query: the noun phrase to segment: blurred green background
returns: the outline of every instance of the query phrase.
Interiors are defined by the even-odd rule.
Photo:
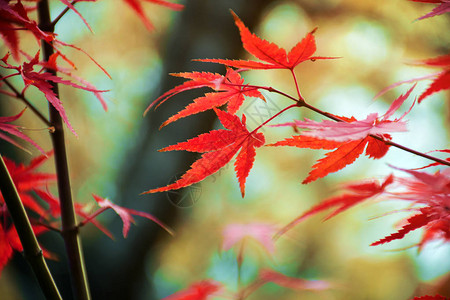
[[[250,28],[262,37],[288,50],[316,26],[317,55],[343,57],[337,60],[306,62],[295,68],[300,88],[307,102],[334,114],[364,118],[371,112],[384,113],[394,99],[407,90],[408,84],[392,90],[376,101],[371,100],[379,91],[392,83],[429,74],[437,70],[407,64],[412,61],[446,54],[450,51],[449,14],[414,22],[435,6],[402,0],[363,1],[337,0],[258,1],[188,0],[184,12],[174,12],[151,4],[143,6],[157,29],[150,34],[129,8],[120,1],[103,1],[76,5],[95,31],[93,35],[74,13],[68,13],[55,29],[60,39],[77,45],[94,57],[113,76],[111,81],[82,53],[65,48],[65,52],[78,66],[77,74],[101,89],[107,89],[108,112],[104,112],[94,96],[88,93],[61,87],[61,97],[79,138],[67,133],[70,164],[75,200],[91,204],[93,192],[124,206],[151,212],[174,228],[176,234],[173,238],[151,223],[138,217],[127,241],[122,238],[120,219],[111,212],[99,218],[114,232],[116,239],[111,241],[92,226],[87,226],[82,233],[89,276],[94,299],[160,299],[198,280],[210,278],[224,283],[230,292],[236,291],[238,284],[236,251],[221,252],[221,233],[226,224],[264,222],[281,227],[324,198],[338,194],[342,183],[369,178],[382,178],[393,172],[387,163],[404,168],[421,167],[429,162],[394,148],[381,160],[375,161],[361,157],[351,166],[308,185],[301,184],[315,161],[325,155],[323,151],[265,147],[258,149],[255,164],[246,183],[246,197],[242,200],[232,164],[198,184],[179,192],[140,196],[142,191],[165,185],[185,171],[196,157],[185,154],[156,152],[162,147],[193,137],[218,125],[212,112],[187,118],[158,131],[159,124],[200,95],[188,92],[174,98],[144,118],[141,114],[153,99],[182,81],[170,78],[168,73],[201,70],[225,73],[225,67],[190,61],[196,58],[247,58],[228,9],[233,9]],[[275,255],[269,256],[256,243],[249,244],[241,272],[242,283],[251,283],[261,268],[271,268],[293,277],[328,280],[335,288],[319,292],[287,290],[269,283],[247,299],[409,299],[416,295],[441,293],[449,297],[450,246],[440,243],[428,244],[419,255],[416,248],[404,249],[420,241],[420,230],[386,246],[368,247],[371,243],[393,232],[398,221],[410,213],[383,214],[407,207],[405,203],[391,201],[376,203],[372,202],[354,208],[326,222],[321,222],[323,215],[315,216],[300,224],[277,242]],[[448,148],[449,96],[444,92],[434,95],[413,109],[408,116],[410,132],[394,135],[394,141],[420,151]],[[0,281],[0,295],[8,295],[6,299],[38,299],[37,288],[25,263],[19,257],[3,271]],[[291,102],[274,94],[265,93],[267,102],[249,98],[240,111],[247,116],[249,128],[254,128]],[[295,87],[288,71],[247,71],[244,76],[247,83],[273,86],[294,96]],[[47,248],[59,254],[62,261],[50,264],[60,286],[67,286],[68,280],[61,239],[51,234],[42,241]],[[46,149],[50,149],[49,139],[41,125],[28,110],[22,123],[35,131],[25,131]],[[307,111],[292,110],[276,119],[280,123],[305,117],[320,120],[319,116]],[[267,142],[271,143],[293,134],[289,129],[263,128]],[[4,100],[1,107],[3,115],[16,113],[23,107],[15,101]],[[37,106],[45,111],[46,103],[39,94],[30,92]],[[430,82],[420,82],[413,93],[416,97]],[[59,1],[52,1],[54,16],[63,8]],[[30,40],[29,53],[34,54],[39,47]]]

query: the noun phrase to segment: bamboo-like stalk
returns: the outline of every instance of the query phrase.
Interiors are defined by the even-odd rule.
[[[67,157],[62,119],[57,110],[49,103],[49,108],[50,122],[54,128],[54,132],[50,132],[53,145],[58,188],[61,212],[61,216],[62,228],[61,232],[63,237],[69,262],[73,291],[76,299],[81,300],[90,300],[90,293],[86,274],[84,261],[81,244],[79,236],[75,211],[72,196]],[[44,31],[49,32],[54,32],[54,25],[51,20],[50,15],[48,0],[42,0],[38,2],[38,8],[39,28]],[[43,59],[47,62],[54,51],[53,46],[42,40]],[[54,93],[59,98],[58,86],[55,82],[50,82]],[[56,75],[55,70],[47,70],[47,72]]]
[[[0,154],[0,188],[6,205],[11,216],[21,242],[23,247],[23,254],[29,263],[35,274],[39,284],[45,296],[49,300],[60,300],[62,299],[45,261],[42,250],[38,243],[19,195],[2,157]]]

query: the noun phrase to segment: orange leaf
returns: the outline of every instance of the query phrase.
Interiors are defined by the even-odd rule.
[[[313,170],[310,172],[308,176],[302,183],[306,184],[316,180],[316,179],[324,177],[330,173],[340,170],[346,166],[353,163],[363,152],[365,147],[368,142],[368,138],[361,140],[351,141],[344,144],[338,147],[335,151],[326,153],[326,157],[321,159],[313,166]]]
[[[257,62],[255,61],[237,60],[217,59],[201,59],[197,61],[220,63],[232,67],[248,69],[287,69],[292,70],[300,63],[308,60],[325,59],[333,59],[336,57],[325,57],[311,56],[315,53],[316,49],[314,34],[317,28],[313,30],[309,33],[287,53],[285,49],[281,48],[276,44],[260,38],[251,32],[233,11],[231,11],[237,27],[239,28],[241,39],[243,46],[248,52],[266,63]]]

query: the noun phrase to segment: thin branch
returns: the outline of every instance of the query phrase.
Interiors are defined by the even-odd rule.
[[[54,28],[59,21],[70,9],[67,5],[66,7],[54,20],[50,23],[52,28]],[[72,1],[71,5],[75,5],[75,4],[80,1],[76,0],[73,0],[75,1]]]
[[[21,93],[5,78],[4,77],[3,81],[14,93],[16,98],[17,98],[23,101],[37,117],[49,127],[53,126],[52,125],[49,121],[29,100]]]
[[[21,242],[23,247],[23,252],[25,257],[28,261],[34,272],[41,288],[44,294],[47,299],[61,300],[62,299],[45,261],[42,250],[39,245],[19,195],[12,179],[1,155],[0,156],[0,188],[6,205],[11,216]]]

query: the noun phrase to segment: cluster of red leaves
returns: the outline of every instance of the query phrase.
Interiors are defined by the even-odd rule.
[[[75,134],[76,134],[68,119],[62,103],[53,90],[50,82],[67,85],[94,93],[94,94],[99,100],[106,111],[106,103],[101,95],[106,90],[98,90],[89,83],[77,77],[72,76],[72,74],[66,70],[57,66],[56,61],[57,57],[61,54],[57,53],[53,54],[49,61],[50,62],[41,62],[39,59],[40,52],[35,53],[37,54],[28,62],[24,62],[21,66],[15,66],[8,63],[9,54],[5,55],[1,60],[2,64],[0,67],[16,71],[17,72],[1,78],[4,79],[16,76],[21,76],[25,86],[21,93],[22,95],[31,86],[38,88],[43,93],[50,104],[55,107],[70,130]],[[46,71],[48,69],[61,72],[78,79],[84,86],[72,82],[55,75],[53,75]],[[38,72],[33,69],[37,66],[42,66]]]
[[[382,195],[387,199],[398,199],[412,202],[412,206],[408,211],[413,209],[416,213],[409,217],[403,220],[401,228],[396,232],[371,244],[371,246],[379,245],[403,238],[407,233],[420,228],[424,228],[424,233],[420,242],[417,244],[420,251],[425,244],[433,240],[442,240],[446,242],[450,242],[450,173],[448,169],[442,172],[439,171],[433,174],[411,170],[399,169],[413,176],[408,178],[389,176],[381,183],[373,181],[359,183],[346,185],[344,188],[347,192],[339,196],[332,197],[324,200],[301,215],[280,230],[277,234],[278,237],[291,229],[302,221],[311,216],[331,208],[337,208],[324,219],[328,219],[366,200]]]
[[[159,192],[182,188],[200,181],[213,174],[230,161],[235,154],[240,150],[235,163],[235,169],[243,197],[245,193],[245,182],[253,165],[255,154],[255,148],[263,146],[265,140],[263,134],[255,131],[249,132],[245,125],[245,115],[242,116],[242,122],[235,114],[244,101],[244,96],[263,98],[257,87],[245,85],[237,70],[228,69],[225,76],[218,74],[197,72],[172,74],[189,80],[165,93],[149,105],[146,112],[153,107],[157,107],[174,95],[187,90],[204,87],[208,87],[216,91],[194,100],[194,102],[162,124],[164,126],[178,119],[210,109],[215,110],[222,124],[227,130],[215,130],[184,142],[165,148],[159,151],[182,150],[204,153],[178,181],[165,187],[150,190],[144,193]],[[207,59],[199,61],[220,63],[230,67],[246,69],[287,69],[292,71],[298,64],[307,60],[328,59],[328,57],[313,56],[316,50],[314,35],[314,30],[298,43],[287,54],[286,50],[251,33],[241,20],[232,12],[236,24],[239,29],[244,48],[249,52],[267,63],[239,60]],[[216,108],[227,103],[227,113]]]
[[[21,164],[17,165],[11,160],[4,158],[5,163],[23,203],[26,208],[43,219],[49,221],[55,214],[53,208],[49,211],[40,204],[33,195],[35,193],[43,200],[47,202],[53,207],[53,197],[46,189],[48,183],[56,179],[54,174],[34,172],[37,168],[45,162],[48,156],[42,155],[32,160],[28,166]],[[16,231],[14,225],[9,222],[9,214],[2,195],[0,192],[0,216],[1,220],[0,229],[0,272],[12,256],[13,250],[22,251],[22,246]],[[49,230],[37,223],[33,225],[33,230],[37,236]],[[43,251],[47,257],[51,257],[50,253]]]
[[[53,153],[47,153],[32,160],[29,165],[17,164],[7,158],[3,158],[25,208],[29,211],[35,233],[37,235],[44,233],[51,228],[55,229],[60,226],[55,220],[60,219],[60,211],[59,200],[48,191],[48,185],[52,183],[57,177],[53,174],[39,172],[35,170],[44,163]],[[153,221],[172,234],[174,233],[165,225],[151,214],[130,209],[119,206],[94,194],[93,196],[100,208],[90,214],[86,212],[87,205],[82,205],[75,202],[75,211],[80,217],[84,219],[78,226],[83,226],[88,223],[92,223],[109,237],[113,238],[112,234],[97,221],[94,219],[99,215],[108,209],[113,209],[121,218],[123,222],[123,236],[126,237],[132,222],[134,223],[133,215],[144,217]],[[9,214],[2,195],[0,194],[0,238],[0,272],[12,256],[13,250],[22,251],[22,247],[14,225],[9,222]],[[45,257],[54,258],[50,253],[44,250]]]

